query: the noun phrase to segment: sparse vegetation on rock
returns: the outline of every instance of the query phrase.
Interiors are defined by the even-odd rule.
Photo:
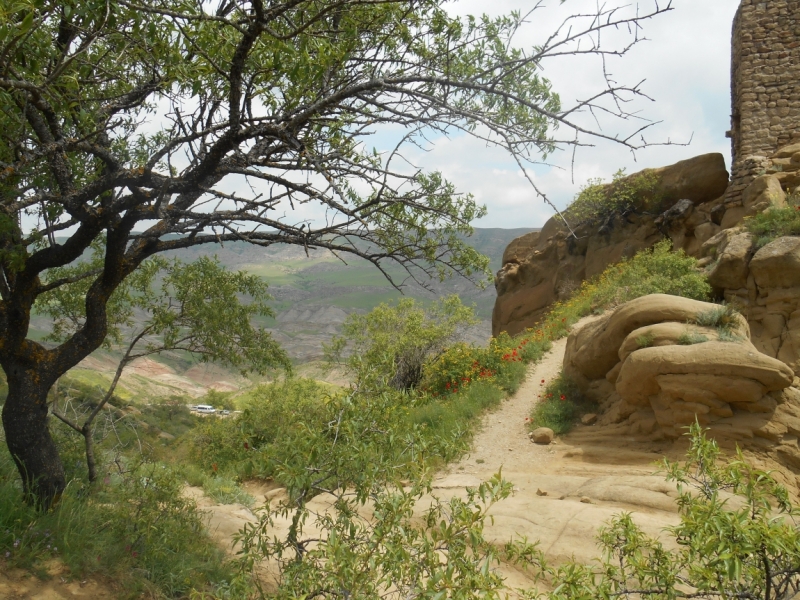
[[[769,474],[748,464],[740,453],[733,459],[723,459],[716,443],[704,435],[702,428],[694,423],[689,432],[691,443],[685,463],[663,461],[667,480],[677,483],[680,523],[668,531],[669,545],[645,535],[629,513],[620,514],[601,528],[598,538],[604,553],[599,564],[587,565],[566,564],[557,568],[547,567],[541,554],[533,554],[532,562],[549,582],[557,582],[556,590],[543,594],[531,593],[529,597],[553,600],[574,600],[578,598],[694,598],[708,600],[718,598],[761,598],[765,600],[791,600],[800,590],[800,533],[795,523],[796,508],[791,504],[787,493]]]
[[[591,180],[585,185],[563,213],[570,225],[574,226],[601,221],[616,216],[623,216],[632,212],[660,212],[662,200],[659,177],[654,170],[647,170],[627,176],[623,169],[614,174],[611,184],[598,179]]]
[[[787,236],[800,236],[800,193],[796,192],[786,197],[787,205],[782,207],[772,207],[768,210],[758,213],[744,221],[744,227],[756,237],[756,247],[760,248],[780,237]]]

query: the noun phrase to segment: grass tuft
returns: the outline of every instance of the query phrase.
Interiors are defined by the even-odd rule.
[[[787,199],[788,206],[781,208],[773,208],[755,215],[745,220],[745,228],[756,237],[756,247],[760,248],[780,237],[789,236],[800,236],[800,193],[792,193]]]
[[[531,415],[530,422],[530,428],[547,427],[553,430],[557,436],[569,432],[581,416],[595,409],[596,405],[586,398],[575,383],[565,375],[561,374],[547,386],[541,399],[535,406]]]
[[[702,334],[692,331],[687,330],[687,331],[682,332],[677,341],[678,345],[693,345],[708,342],[708,337]]]
[[[699,313],[694,320],[697,325],[727,330],[729,331],[738,324],[738,319],[739,313],[731,305],[721,305],[700,313]]]

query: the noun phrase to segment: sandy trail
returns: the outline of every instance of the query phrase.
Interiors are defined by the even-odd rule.
[[[551,349],[540,362],[532,365],[525,380],[515,395],[505,401],[494,411],[485,415],[480,428],[474,439],[472,451],[458,462],[448,465],[443,475],[458,473],[474,475],[480,479],[487,479],[502,468],[504,473],[529,470],[533,464],[542,465],[552,459],[554,452],[554,446],[542,446],[531,443],[528,437],[529,429],[526,421],[546,386],[560,374],[566,343],[565,338],[555,341]]]
[[[434,494],[443,499],[464,494],[467,487],[473,487],[502,469],[503,476],[515,485],[515,495],[492,508],[494,523],[486,526],[486,537],[500,545],[515,536],[527,536],[529,540],[538,540],[551,561],[563,561],[573,556],[580,561],[589,562],[599,553],[593,538],[602,523],[623,510],[633,511],[637,520],[650,535],[659,535],[662,527],[675,523],[674,490],[659,476],[653,476],[653,463],[660,455],[654,445],[628,439],[616,432],[601,432],[592,427],[581,427],[548,447],[530,443],[526,419],[545,388],[560,372],[567,340],[557,340],[540,362],[530,367],[526,380],[515,395],[484,416],[470,453],[441,471],[434,481]],[[245,524],[257,521],[254,512],[245,506],[218,504],[205,496],[200,488],[187,488],[187,492],[209,516],[209,531],[221,546],[233,552],[232,538]],[[0,596],[18,599],[52,599],[88,597],[104,597],[96,587],[85,590],[76,583],[66,584],[56,581],[47,584],[17,575],[10,577],[0,571]],[[275,485],[247,483],[247,491],[256,498],[255,507],[261,506],[266,498],[276,501],[284,495]],[[499,565],[510,589],[530,587],[531,581],[527,574],[507,565]],[[264,564],[260,570],[267,586],[276,573],[273,565]],[[275,534],[288,529],[288,523],[277,522]],[[315,497],[314,502],[324,506],[324,499]]]
[[[499,545],[516,536],[538,541],[551,562],[559,563],[572,558],[589,563],[601,553],[594,540],[599,526],[620,512],[630,512],[647,534],[661,538],[663,527],[676,523],[675,490],[659,475],[654,475],[655,461],[663,455],[657,443],[628,437],[619,431],[580,426],[573,432],[549,446],[536,445],[529,440],[526,419],[546,387],[560,372],[567,340],[557,340],[540,362],[530,367],[526,380],[515,395],[484,416],[470,453],[441,471],[434,481],[434,495],[443,498],[465,495],[467,487],[474,487],[502,469],[503,477],[514,484],[516,493],[512,497],[494,506],[491,513],[495,521],[485,529],[487,539]],[[252,510],[238,505],[219,505],[204,496],[201,489],[190,489],[190,493],[209,514],[211,534],[226,548],[232,549],[231,538],[244,524],[256,520]],[[530,587],[531,581],[527,574],[507,565],[499,565],[510,589]],[[282,491],[270,487],[250,485],[248,490],[256,499],[256,507],[267,497],[277,500]],[[276,534],[288,524],[277,524]]]

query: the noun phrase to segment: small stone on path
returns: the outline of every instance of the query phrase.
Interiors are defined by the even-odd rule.
[[[537,444],[547,445],[552,442],[554,437],[554,433],[552,429],[545,427],[539,427],[531,432],[530,437],[533,442]]]

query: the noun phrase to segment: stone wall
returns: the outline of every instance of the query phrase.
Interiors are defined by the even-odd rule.
[[[732,39],[732,127],[731,131],[733,160],[731,172],[731,184],[726,193],[726,205],[739,203],[742,192],[753,178],[764,172],[767,161],[779,148],[800,140],[800,0],[742,0],[734,21]]]

